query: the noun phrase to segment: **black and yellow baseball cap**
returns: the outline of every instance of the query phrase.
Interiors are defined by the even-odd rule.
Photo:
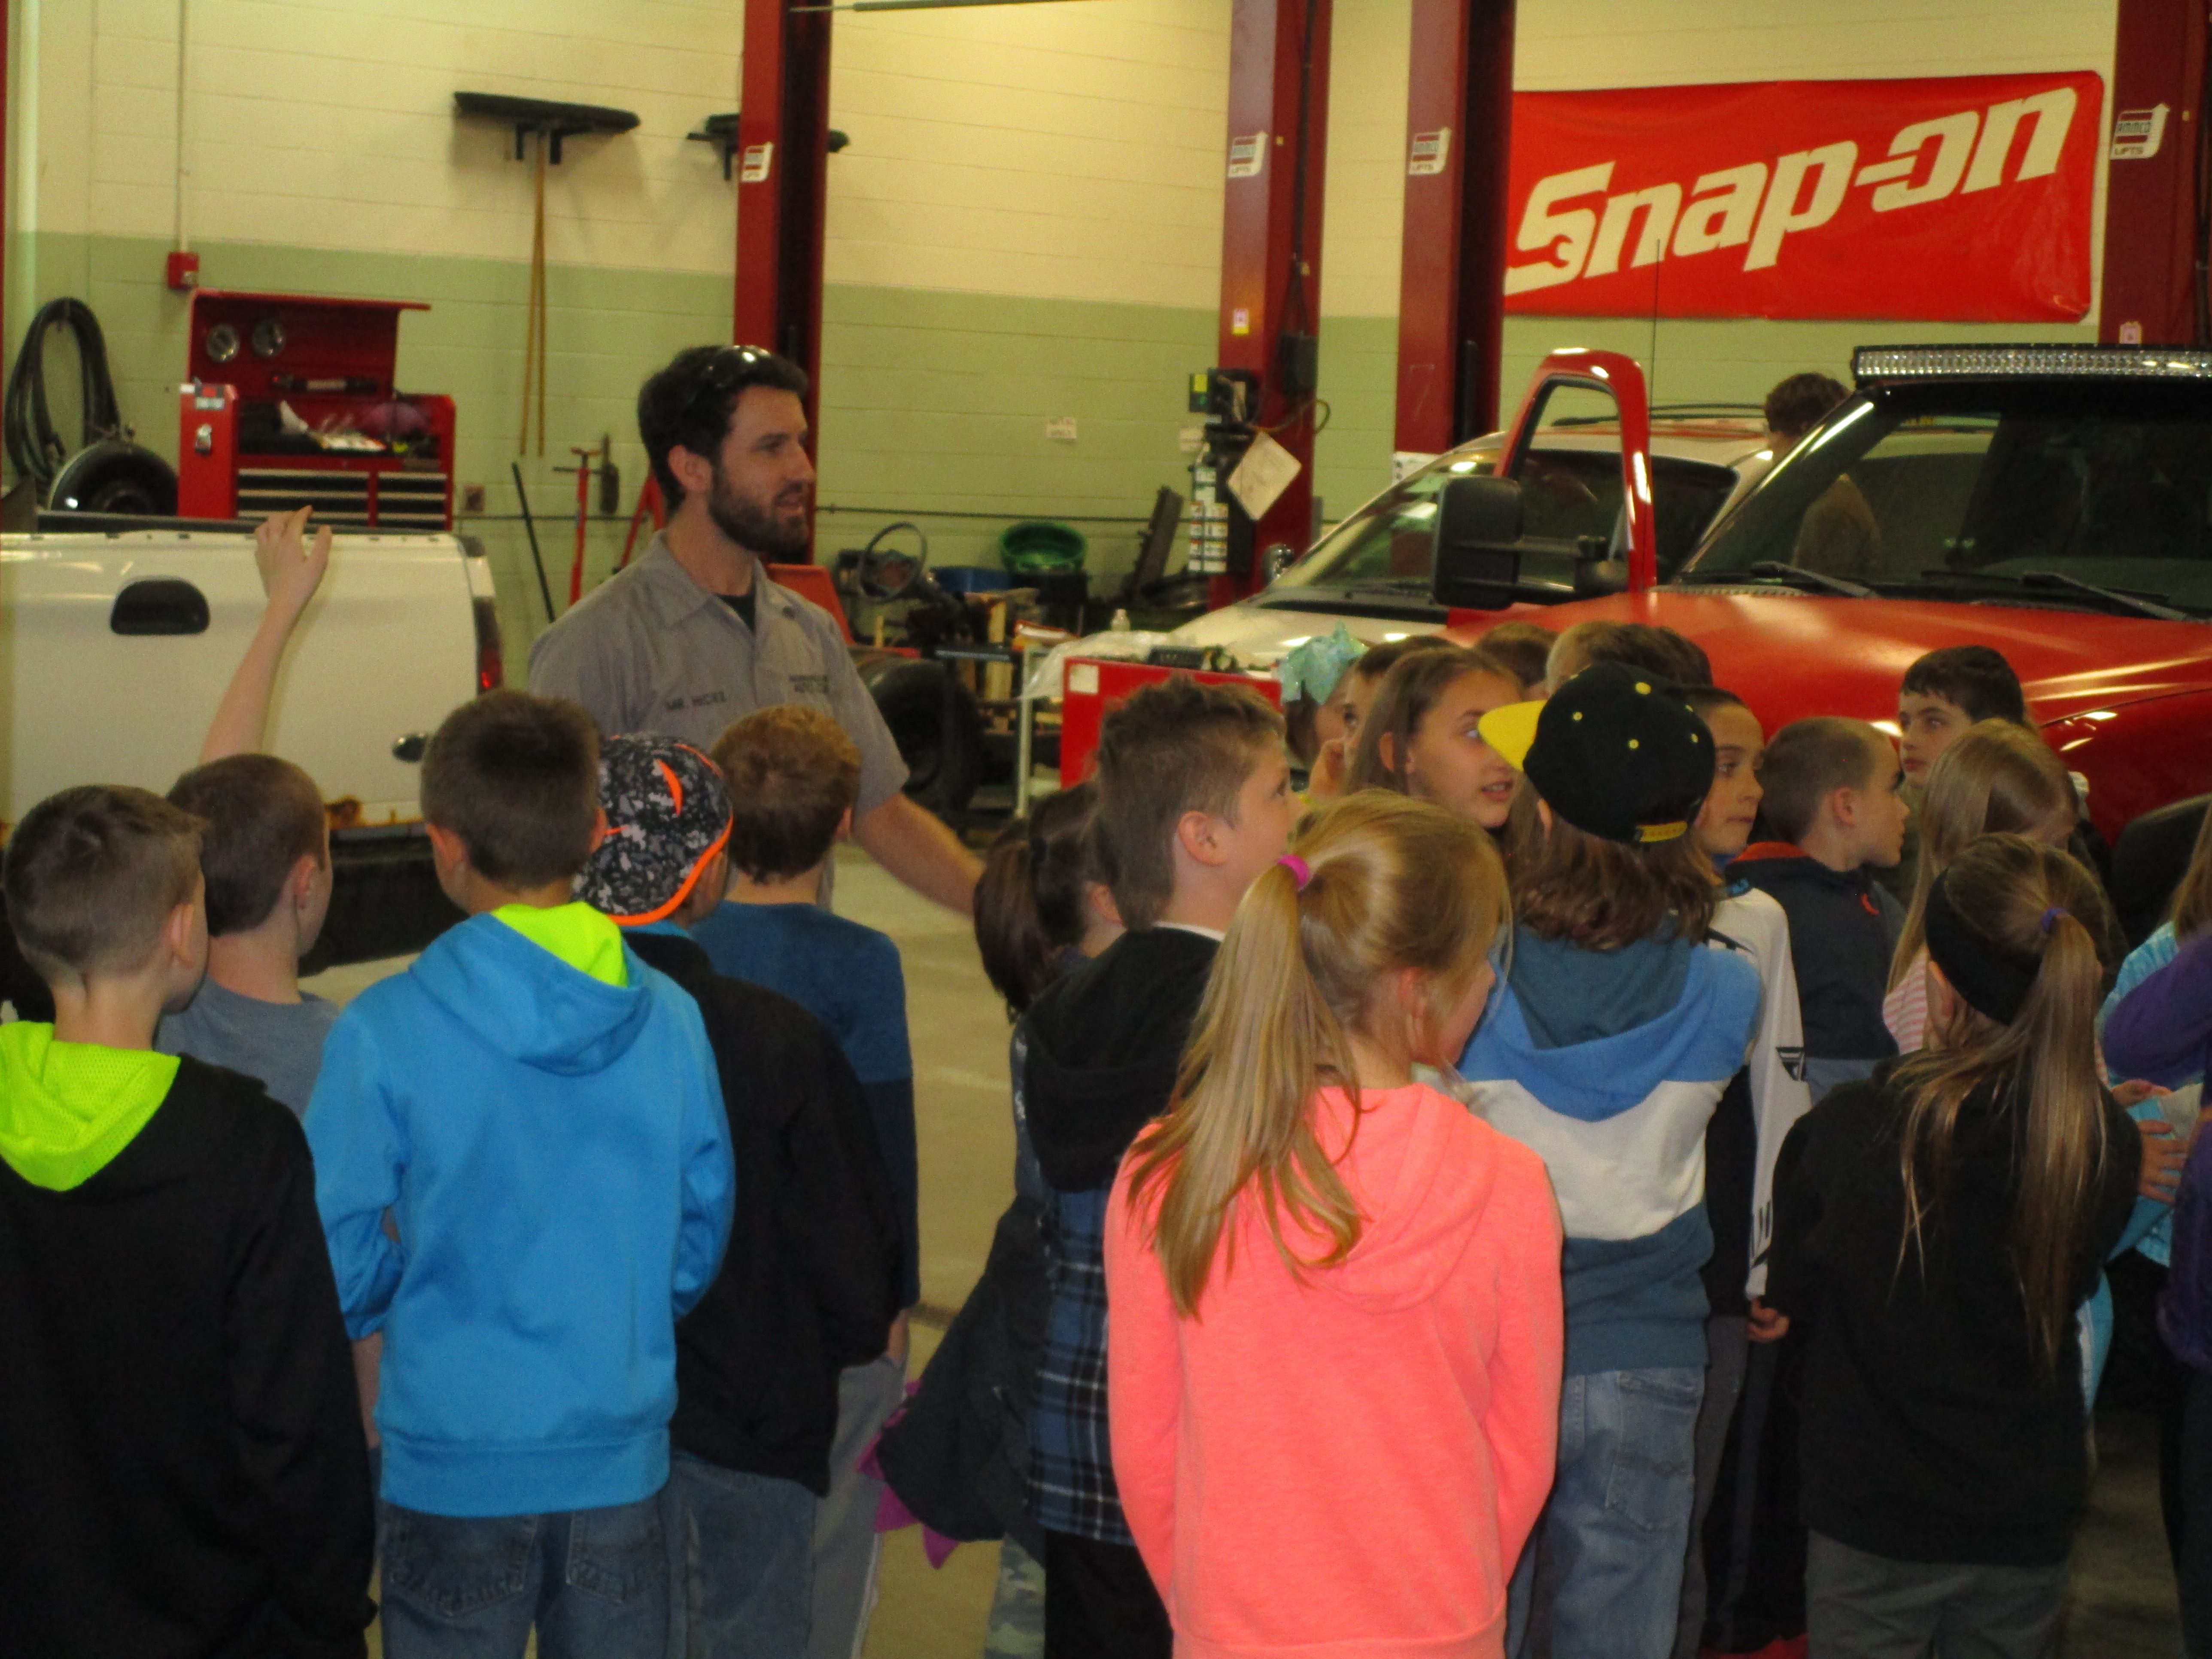
[[[1527,775],[1540,798],[1563,819],[1594,836],[1630,844],[1656,844],[1686,835],[1712,784],[1716,761],[1710,732],[1674,683],[1642,668],[1600,662],[1571,677],[1548,701],[1507,704],[1483,716],[1478,728],[1484,741]]]

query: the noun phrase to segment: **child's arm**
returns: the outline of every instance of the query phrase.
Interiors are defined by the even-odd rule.
[[[357,1340],[380,1328],[404,1266],[404,1250],[385,1227],[386,1214],[398,1200],[403,1139],[392,1111],[373,1031],[357,1007],[340,1016],[325,1041],[322,1064],[304,1122],[315,1170],[315,1196],[349,1336]]]
[[[2186,1083],[2204,1069],[2209,1048],[2212,1049],[2212,933],[2186,944],[2171,963],[2148,977],[2112,1010],[2105,1027],[2104,1047],[2108,1066],[2115,1074],[2173,1086]]]
[[[1497,1342],[1489,1364],[1489,1403],[1481,1422],[1495,1468],[1501,1570],[1508,1577],[1542,1510],[1555,1474],[1564,1348],[1561,1219],[1548,1178],[1535,1155],[1513,1144],[1509,1157],[1527,1166],[1497,1185],[1483,1225],[1498,1230],[1496,1252]]]
[[[902,1257],[899,1307],[905,1310],[919,1300],[918,1152],[913,1070],[902,959],[893,941],[879,937],[854,976],[858,1006],[851,1024],[850,1054],[864,1093],[896,1206]]]
[[[687,994],[676,992],[671,1000],[682,1047],[672,1058],[674,1079],[679,1091],[679,1121],[683,1142],[683,1206],[673,1287],[675,1316],[680,1318],[696,1305],[715,1279],[734,1218],[735,1173],[732,1146],[720,1085],[720,1073],[696,1005]]]
[[[234,1438],[256,1498],[253,1509],[275,1610],[274,1650],[317,1659],[359,1655],[374,1608],[366,1594],[374,1544],[371,1499],[353,1368],[315,1203],[315,1172],[299,1131],[287,1120],[280,1148],[265,1172],[265,1200],[247,1230],[232,1273],[226,1343]]]
[[[1812,1146],[1817,1120],[1810,1114],[1790,1130],[1783,1145],[1775,1171],[1774,1223],[1766,1297],[1756,1305],[1759,1314],[1781,1316],[1785,1330],[1788,1322],[1804,1318],[1813,1311],[1818,1295],[1817,1271],[1810,1258],[1810,1238],[1823,1210],[1822,1191]]]
[[[332,540],[330,526],[320,527],[311,549],[305,544],[302,532],[313,508],[302,507],[289,514],[271,516],[255,530],[255,558],[268,602],[262,619],[224,694],[199,756],[202,764],[233,755],[260,751],[276,677],[290,636],[327,570]]]
[[[830,1360],[841,1368],[866,1363],[884,1353],[893,1318],[900,1306],[903,1243],[899,1218],[860,1085],[827,1030],[809,1018],[810,1029],[789,1047],[793,1074],[773,1084],[790,1090],[793,1097],[787,1147],[797,1178],[787,1185],[780,1233],[790,1241],[821,1320]]]
[[[1793,1127],[1811,1109],[1812,1099],[1801,1063],[1794,1073],[1784,1056],[1803,1054],[1804,1042],[1801,1001],[1784,915],[1775,915],[1773,927],[1757,949],[1761,981],[1760,1007],[1747,1060],[1757,1141],[1747,1294],[1756,1300],[1765,1291],[1772,1238],[1775,1170],[1783,1144]]]
[[[1175,1554],[1175,1495],[1182,1382],[1177,1318],[1162,1266],[1152,1246],[1149,1219],[1133,1223],[1127,1200],[1127,1164],[1109,1198],[1103,1237],[1108,1316],[1108,1412],[1114,1473],[1126,1522],[1163,1600],[1171,1603]]]

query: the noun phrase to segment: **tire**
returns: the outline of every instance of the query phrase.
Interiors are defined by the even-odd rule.
[[[904,794],[941,817],[963,812],[981,781],[984,762],[982,722],[973,697],[951,669],[936,661],[889,655],[863,658],[857,665],[909,772]]]

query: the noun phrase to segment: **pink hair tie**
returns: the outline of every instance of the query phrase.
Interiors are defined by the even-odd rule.
[[[1312,869],[1306,860],[1296,854],[1287,854],[1279,859],[1278,863],[1291,871],[1293,875],[1297,890],[1303,893],[1313,878]]]

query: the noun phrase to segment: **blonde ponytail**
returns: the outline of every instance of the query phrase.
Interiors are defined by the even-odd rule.
[[[1140,1137],[1131,1154],[1132,1211],[1158,1187],[1154,1241],[1178,1313],[1194,1318],[1238,1202],[1260,1203],[1276,1249],[1294,1271],[1340,1263],[1359,1241],[1363,1218],[1313,1126],[1310,1103],[1322,1086],[1359,1087],[1348,1033],[1370,1028],[1386,975],[1413,968],[1455,997],[1479,969],[1505,908],[1504,871],[1488,836],[1435,805],[1371,790],[1352,794],[1305,820],[1291,845],[1305,875],[1287,862],[1268,868],[1245,895],[1214,964],[1168,1114]],[[1285,1240],[1285,1223],[1324,1244],[1319,1255],[1298,1256]]]
[[[2103,1082],[2096,1062],[2094,1024],[2104,979],[2099,943],[2111,929],[2105,898],[2094,878],[2067,854],[2019,834],[1995,834],[1972,842],[1942,873],[1943,901],[2004,971],[2034,968],[2012,1020],[2003,1024],[1965,1003],[1936,1032],[1942,1045],[1901,1063],[1894,1079],[1909,1102],[1899,1151],[1905,1200],[1905,1231],[1899,1258],[1922,1246],[1924,1224],[1936,1214],[1948,1180],[1958,1116],[1967,1098],[1987,1090],[2001,1111],[2020,1114],[2021,1191],[2010,1246],[2036,1348],[2047,1365],[2054,1365],[2075,1317],[2072,1274],[2090,1196],[2116,1148],[2108,1144]]]

